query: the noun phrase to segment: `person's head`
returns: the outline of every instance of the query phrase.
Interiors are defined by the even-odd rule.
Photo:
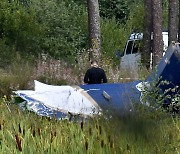
[[[98,62],[94,59],[92,60],[91,61],[91,66],[98,66]]]

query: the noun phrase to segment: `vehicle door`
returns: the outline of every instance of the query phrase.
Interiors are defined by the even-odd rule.
[[[125,48],[123,56],[121,57],[121,61],[120,66],[121,68],[126,70],[135,71],[137,72],[139,67],[140,59],[141,61],[140,46],[140,40],[128,40],[128,41]]]

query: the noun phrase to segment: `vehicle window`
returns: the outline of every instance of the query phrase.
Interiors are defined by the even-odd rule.
[[[138,45],[134,45],[133,47],[132,54],[134,54],[138,52],[138,47],[139,49]]]
[[[127,47],[126,54],[131,54],[131,52],[133,45],[133,41],[129,41]]]
[[[134,54],[140,52],[142,44],[142,41],[137,40],[135,41],[134,42],[133,49],[132,50],[132,54]]]
[[[135,41],[134,45],[133,46],[132,54],[134,54],[138,52],[139,48],[139,44]]]

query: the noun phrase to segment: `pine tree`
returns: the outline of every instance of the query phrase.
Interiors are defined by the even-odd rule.
[[[91,49],[90,52],[91,52],[90,54],[90,58],[94,58],[98,61],[102,60],[101,59],[101,40],[100,35],[101,37],[100,32],[100,20],[99,9],[99,5],[98,0],[87,0],[88,10],[88,21],[89,37],[89,48]]]
[[[168,24],[168,44],[169,44],[173,41],[175,41],[176,43],[177,39],[177,31],[178,33],[177,26],[177,8],[178,8],[177,4],[177,0],[169,0],[169,10],[168,21],[169,19]]]
[[[143,35],[144,40],[143,55],[143,63],[147,65],[146,66],[148,69],[150,66],[150,55],[152,47],[151,35],[153,26],[152,21],[152,0],[144,0],[144,5],[145,15],[144,19],[145,23],[144,26],[145,24],[144,29],[144,37]]]
[[[152,2],[153,10],[153,66],[156,66],[160,61],[163,55],[163,46],[162,29],[162,0],[152,0],[153,4]]]

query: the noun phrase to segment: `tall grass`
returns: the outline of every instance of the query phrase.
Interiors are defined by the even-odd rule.
[[[180,150],[180,121],[179,117],[172,118],[171,116],[160,111],[153,111],[143,107],[139,107],[136,113],[133,113],[122,116],[114,115],[112,116],[108,114],[103,117],[98,117],[82,121],[75,121],[71,122],[67,120],[59,121],[55,119],[50,119],[46,117],[40,117],[32,113],[20,110],[14,105],[10,104],[8,99],[5,97],[0,97],[0,111],[1,115],[0,122],[0,153],[18,153],[22,150],[22,153],[124,153],[178,153]],[[78,55],[79,59],[77,64],[72,66],[59,60],[55,60],[49,57],[42,57],[37,60],[36,65],[20,61],[15,62],[11,66],[8,71],[1,70],[0,83],[1,94],[11,93],[12,90],[33,87],[32,82],[34,79],[43,80],[48,83],[52,84],[73,84],[82,83],[84,74],[89,65],[87,54],[85,52]],[[102,63],[101,65],[106,71],[110,83],[111,82],[119,82],[123,73],[118,68]]]
[[[1,74],[0,75],[0,96],[6,95],[6,96],[10,95],[13,90],[24,89],[29,89],[33,86],[28,85],[30,84],[29,82],[32,78],[33,70],[32,65],[30,61],[28,62],[23,60],[19,57],[17,57],[15,61],[10,65],[6,66],[6,69],[2,69],[0,70]]]
[[[88,53],[85,49],[77,54],[77,59],[78,59],[77,63],[70,64],[62,60],[55,59],[45,54],[41,54],[36,60],[32,61],[22,59],[20,55],[16,55],[13,62],[9,65],[5,67],[6,69],[0,68],[0,96],[6,95],[10,95],[13,90],[26,89],[33,89],[34,85],[33,80],[38,80],[45,83],[49,84],[60,85],[76,85],[83,84],[83,80],[85,72],[90,66]],[[119,68],[120,65],[112,65],[110,61],[104,57],[103,61],[99,65],[105,70],[109,83],[126,82],[132,81],[139,78],[135,75],[140,73],[140,77],[142,78],[142,73],[143,77],[148,74],[147,71],[143,75],[142,71],[135,74],[128,72]]]
[[[143,107],[138,109],[138,113],[129,114],[122,116],[114,116],[108,119],[107,118],[99,117],[92,119],[71,122],[67,120],[59,121],[55,119],[50,119],[46,117],[40,117],[28,112],[23,112],[13,105],[7,105],[6,98],[0,100],[0,111],[1,115],[0,124],[0,153],[19,153],[20,151],[23,153],[123,153],[169,153],[178,154],[180,150],[180,121],[179,117],[173,118],[159,111],[150,111]]]

